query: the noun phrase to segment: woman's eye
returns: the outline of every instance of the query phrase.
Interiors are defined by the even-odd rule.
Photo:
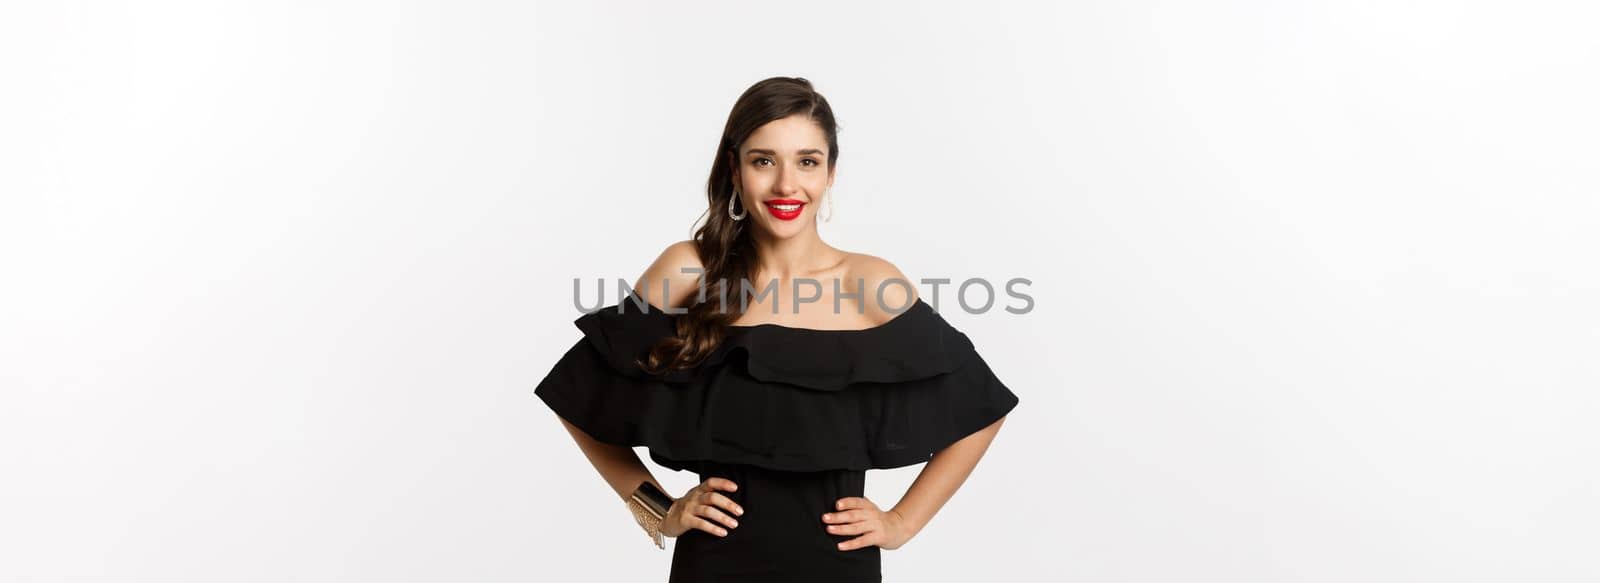
[[[764,162],[772,162],[771,158],[759,158],[754,160],[753,164],[760,165]],[[813,159],[808,158],[801,161],[804,162],[809,162],[813,166],[817,166],[821,164]]]

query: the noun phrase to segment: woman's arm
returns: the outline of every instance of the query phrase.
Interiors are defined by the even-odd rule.
[[[987,449],[1006,418],[1002,417],[986,427],[971,434],[935,453],[899,502],[886,513],[898,518],[908,539],[922,529],[963,484]],[[851,278],[860,277],[867,283],[865,290],[881,290],[881,301],[865,301],[865,312],[871,315],[877,324],[882,324],[897,315],[886,310],[890,306],[909,306],[921,298],[914,286],[884,285],[891,280],[906,282],[912,281],[892,263],[879,257],[856,253]],[[836,532],[851,532],[847,529]]]
[[[682,272],[682,267],[699,267],[693,241],[680,241],[666,247],[633,285],[653,306],[683,306],[692,293],[696,293],[697,274]],[[627,499],[641,482],[648,481],[660,486],[632,448],[600,442],[562,418],[562,422],[584,453],[606,481],[623,499]],[[670,280],[670,288],[665,285],[664,280]]]
[[[889,512],[897,514],[908,530],[908,538],[918,533],[954,494],[968,477],[986,451],[1006,418],[1002,417],[989,426],[958,441],[935,454],[926,465],[901,499]]]
[[[570,423],[565,419],[561,419],[562,423],[572,435],[582,451],[600,474],[621,499],[627,500],[641,482],[647,481],[661,487],[631,447],[622,446],[600,442]]]
[[[915,536],[953,495],[973,470],[1005,420],[1003,416],[984,429],[979,430],[935,453],[899,502],[887,512],[865,497],[844,497],[835,502],[835,510],[824,514],[822,518],[828,532],[837,535],[861,535],[837,544],[839,550],[846,551],[874,545],[884,549],[897,549]]]

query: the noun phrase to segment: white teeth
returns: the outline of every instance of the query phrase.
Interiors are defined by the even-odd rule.
[[[802,205],[798,204],[777,204],[773,205],[770,205],[774,208],[781,211],[790,211],[797,210]]]

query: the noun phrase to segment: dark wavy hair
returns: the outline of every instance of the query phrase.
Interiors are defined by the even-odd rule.
[[[707,220],[692,236],[704,271],[701,275],[706,291],[705,300],[691,305],[685,313],[678,316],[675,336],[667,337],[652,347],[641,368],[652,374],[662,374],[670,370],[693,368],[714,351],[726,336],[728,326],[742,314],[741,281],[754,279],[754,271],[759,262],[747,225],[751,221],[734,221],[727,213],[730,197],[734,196],[733,169],[739,162],[739,148],[752,133],[767,123],[801,113],[817,124],[826,136],[829,170],[834,167],[839,156],[837,137],[838,126],[829,103],[806,79],[798,77],[771,77],[751,85],[733,105],[717,148],[707,186]],[[725,310],[721,298],[727,298]]]

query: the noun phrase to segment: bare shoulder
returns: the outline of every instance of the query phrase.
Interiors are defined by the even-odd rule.
[[[703,268],[694,240],[682,240],[666,246],[633,285],[650,304],[657,307],[687,307],[694,298],[698,289],[699,271]]]
[[[889,321],[915,303],[919,298],[914,280],[905,275],[895,264],[881,257],[863,253],[850,253],[847,278],[852,284],[859,280],[864,286],[858,291],[862,292],[863,313],[876,325]]]

